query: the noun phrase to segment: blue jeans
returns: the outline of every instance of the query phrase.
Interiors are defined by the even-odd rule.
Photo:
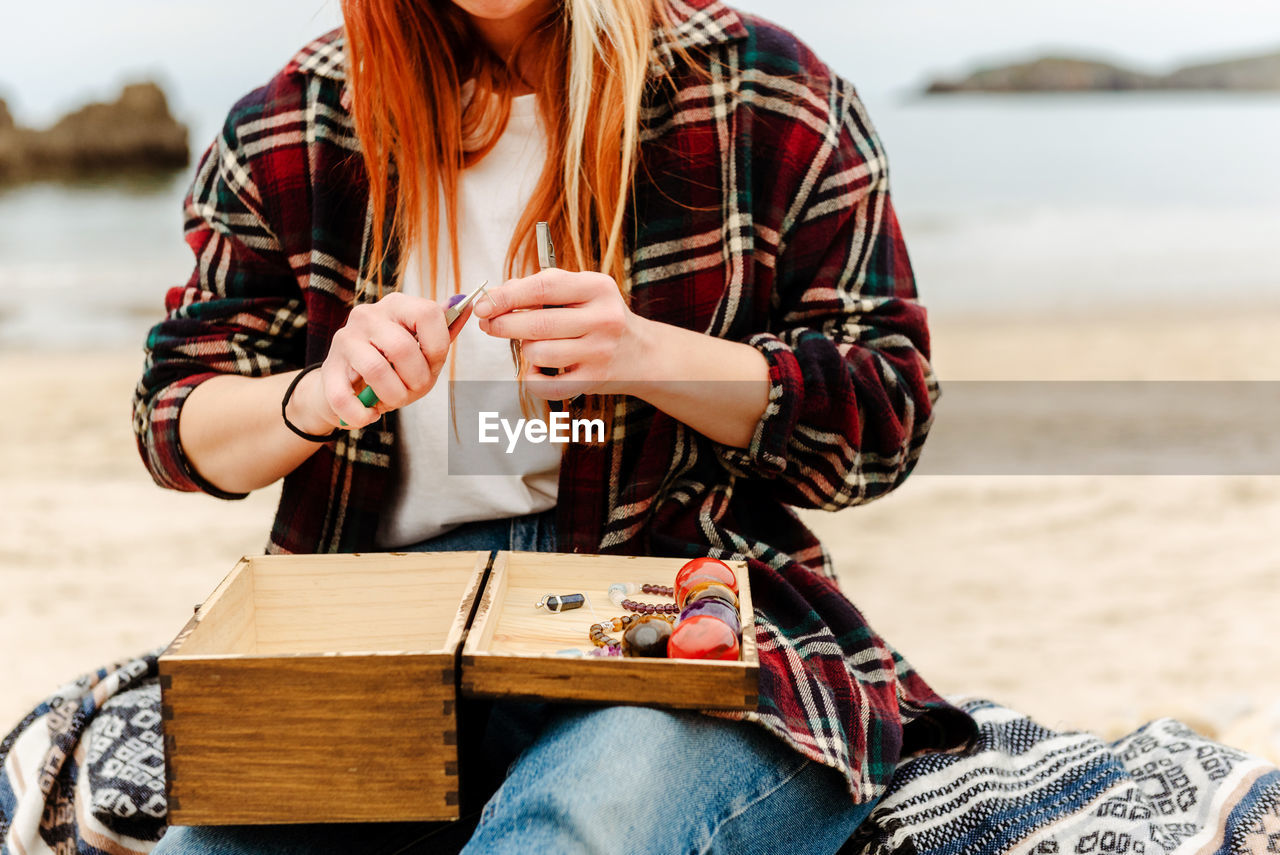
[[[704,853],[732,855],[829,855],[838,851],[873,807],[853,804],[839,773],[805,759],[757,725],[714,718],[695,713],[640,707],[494,703],[479,751],[467,760],[467,771],[492,780],[483,809],[453,823],[330,824],[273,826],[170,827],[153,855],[280,855],[440,853],[602,853],[630,850],[653,855]],[[472,524],[415,547],[421,551],[480,549],[551,550],[555,543],[553,517],[551,513]]]

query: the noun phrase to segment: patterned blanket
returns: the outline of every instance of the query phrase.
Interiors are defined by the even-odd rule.
[[[1203,738],[1177,721],[1162,718],[1111,744],[1083,732],[1053,732],[1006,708],[977,699],[961,704],[979,723],[979,739],[966,755],[925,755],[898,766],[887,795],[855,837],[851,849],[860,855],[1035,855],[1042,853],[1129,853],[1280,854],[1280,769],[1258,758]]]
[[[165,830],[167,808],[164,791],[164,768],[159,685],[157,677],[157,652],[88,674],[56,691],[50,698],[36,707],[0,744],[0,855],[127,855],[150,852]]]
[[[1116,855],[1280,853],[1280,770],[1257,758],[1203,738],[1173,719],[1160,719],[1109,745],[1087,732],[1054,732],[1015,712],[984,700],[963,703],[979,724],[979,739],[966,754],[928,754],[900,764],[888,794],[844,851],[862,855],[1037,855],[1045,853]],[[166,813],[159,688],[156,673],[156,652],[79,678],[38,706],[0,744],[0,855],[127,855],[149,853],[164,831]]]

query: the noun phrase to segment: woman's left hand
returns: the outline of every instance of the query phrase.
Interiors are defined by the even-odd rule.
[[[533,366],[564,370],[554,377],[530,371],[525,378],[529,390],[545,400],[566,400],[581,394],[612,394],[638,397],[715,441],[743,449],[750,444],[767,405],[770,391],[769,366],[763,354],[752,346],[641,317],[630,311],[612,278],[605,274],[548,269],[493,289],[473,306],[482,330],[492,335],[521,341],[524,354]]]
[[[572,272],[553,268],[519,279],[513,279],[492,290],[473,307],[481,329],[489,335],[521,341],[524,355],[533,367],[562,369],[558,375],[545,375],[531,370],[525,379],[530,391],[545,400],[566,400],[581,394],[625,394],[630,381],[639,380],[645,357],[644,331],[648,322],[630,311],[611,276],[594,272]]]

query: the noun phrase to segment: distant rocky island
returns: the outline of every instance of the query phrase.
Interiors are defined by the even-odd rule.
[[[77,178],[124,172],[154,172],[181,169],[190,163],[187,128],[172,116],[163,90],[153,82],[127,85],[115,102],[89,104],[65,116],[48,129],[38,130],[18,126],[4,101],[0,100],[0,184],[48,178]]]
[[[1058,56],[1044,57],[1027,62],[981,69],[959,79],[936,79],[924,90],[929,95],[979,92],[1002,93],[1063,92],[1192,91],[1231,91],[1280,92],[1280,52],[1262,55],[1225,61],[1189,65],[1163,75],[1149,74],[1106,62]]]

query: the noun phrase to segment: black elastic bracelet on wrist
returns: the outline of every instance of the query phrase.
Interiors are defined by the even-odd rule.
[[[320,367],[322,363],[315,363],[304,368],[293,378],[282,399],[281,408],[282,418],[286,427],[299,437],[317,443],[327,443],[337,438],[345,432],[341,428],[336,428],[328,435],[312,434],[304,431],[292,423],[287,416],[287,405],[294,391],[303,377],[308,373]]]

